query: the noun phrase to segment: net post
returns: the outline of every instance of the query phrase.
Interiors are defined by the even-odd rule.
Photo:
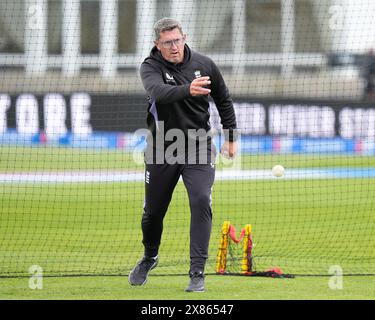
[[[117,66],[118,60],[116,59],[117,55],[118,45],[117,47],[118,35],[117,27],[118,21],[118,0],[106,0],[101,2],[101,13],[100,20],[101,26],[100,43],[101,73],[104,78],[109,78],[115,76],[117,71]]]
[[[63,17],[62,40],[63,56],[62,73],[67,76],[73,76],[77,75],[80,71],[81,67],[81,56],[80,52],[81,48],[80,39],[81,28],[80,23],[81,23],[80,12],[80,2],[77,0],[63,0],[62,4],[63,10]]]

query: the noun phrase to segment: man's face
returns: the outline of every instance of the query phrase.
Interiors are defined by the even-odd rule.
[[[174,64],[182,63],[184,56],[184,47],[186,35],[182,35],[178,28],[160,33],[160,37],[158,41],[155,41],[155,44],[162,55],[164,59]]]

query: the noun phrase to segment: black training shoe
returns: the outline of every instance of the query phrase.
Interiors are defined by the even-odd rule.
[[[158,257],[154,258],[152,258],[142,257],[144,258],[137,263],[137,264],[130,273],[128,279],[129,283],[134,286],[140,286],[145,284],[146,283],[149,272],[157,266],[158,262]]]
[[[189,274],[190,278],[190,282],[188,286],[185,290],[187,292],[203,292],[205,291],[204,282],[204,276],[203,272],[195,272]]]

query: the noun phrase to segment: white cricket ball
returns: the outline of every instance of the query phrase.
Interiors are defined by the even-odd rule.
[[[276,165],[272,168],[272,172],[273,176],[278,177],[282,177],[284,174],[285,170],[283,166],[281,165]]]

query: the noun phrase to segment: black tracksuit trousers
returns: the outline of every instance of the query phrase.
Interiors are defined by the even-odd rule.
[[[190,272],[204,271],[205,262],[208,257],[208,249],[212,223],[211,196],[211,190],[214,182],[215,174],[215,170],[214,165],[209,164],[146,164],[145,181],[145,197],[144,210],[142,221],[143,243],[145,247],[145,256],[152,257],[157,256],[163,229],[163,220],[168,208],[175,187],[181,175],[188,194],[191,214],[190,235]]]

